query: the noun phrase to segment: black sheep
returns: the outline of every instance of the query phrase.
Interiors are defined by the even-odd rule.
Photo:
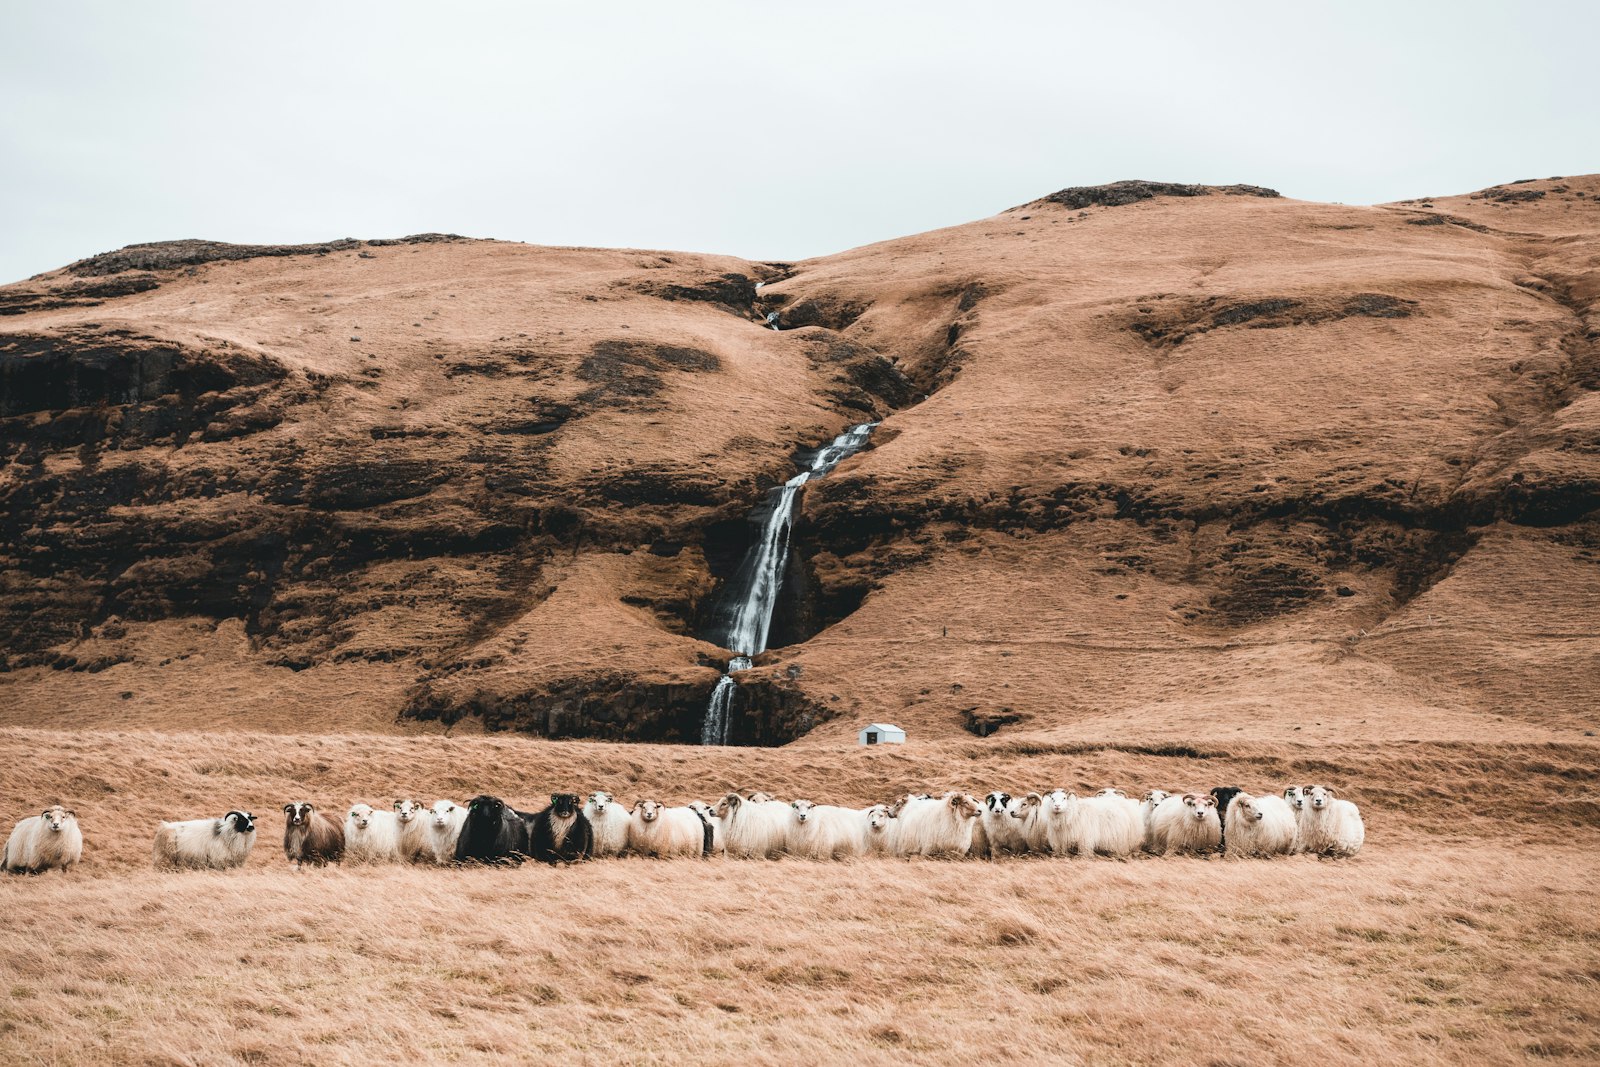
[[[577,794],[557,793],[551,795],[551,805],[537,814],[531,823],[531,854],[534,859],[551,864],[588,860],[593,852],[593,829],[581,809],[581,800]]]
[[[1243,790],[1237,787],[1216,787],[1210,790],[1210,794],[1216,799],[1216,804],[1219,820],[1222,826],[1221,838],[1219,842],[1219,850],[1226,852],[1226,824],[1227,808],[1235,796]]]
[[[498,797],[481,795],[470,801],[457,844],[455,856],[457,862],[504,863],[520,864],[531,852],[528,820],[533,817],[509,807]]]

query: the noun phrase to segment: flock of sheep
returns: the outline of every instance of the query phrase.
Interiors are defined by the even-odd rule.
[[[304,801],[285,805],[284,855],[294,865],[340,862],[519,863],[528,858],[555,864],[611,856],[776,858],[785,855],[828,860],[874,855],[993,858],[1030,852],[1078,856],[1221,852],[1233,858],[1309,853],[1322,857],[1354,856],[1364,842],[1364,826],[1357,807],[1325,785],[1290,786],[1278,794],[1253,794],[1231,787],[1175,795],[1155,789],[1137,801],[1112,788],[1085,797],[1063,790],[1019,796],[990,791],[981,802],[966,793],[906,794],[892,802],[858,809],[730,792],[714,805],[699,802],[673,807],[645,798],[626,808],[606,792],[552,794],[550,806],[536,813],[520,812],[495,796],[481,795],[464,806],[444,799],[427,808],[412,799],[396,800],[389,810],[358,803],[337,820]],[[223,869],[242,865],[256,843],[255,816],[236,809],[220,817],[159,824],[152,857],[159,868]],[[74,813],[58,806],[18,823],[6,844],[0,870],[23,872],[69,868],[82,858],[83,840]]]

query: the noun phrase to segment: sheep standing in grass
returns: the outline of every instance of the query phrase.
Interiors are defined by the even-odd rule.
[[[685,807],[668,807],[652,799],[641,799],[631,811],[628,840],[628,850],[641,855],[663,858],[704,856],[707,851],[707,825],[693,808]]]
[[[1071,851],[1077,855],[1106,855],[1125,858],[1143,846],[1144,826],[1139,804],[1118,791],[1101,791],[1093,797],[1081,798],[1067,791],[1061,813],[1051,821],[1052,845],[1056,851]]]
[[[1153,819],[1154,853],[1164,855],[1169,852],[1198,853],[1213,851],[1219,847],[1221,839],[1221,827],[1214,796],[1186,793],[1180,796],[1170,796],[1157,807]]]
[[[518,811],[496,796],[481,795],[468,802],[467,813],[458,836],[455,858],[457,862],[498,863],[521,864],[531,853],[529,828],[533,816]]]
[[[535,816],[530,828],[530,842],[534,859],[551,864],[577,862],[590,859],[593,852],[593,831],[582,812],[582,801],[576,793],[551,793],[551,804]]]
[[[454,861],[456,848],[467,813],[464,807],[446,799],[435,800],[425,819],[426,829],[426,850],[423,856],[440,865],[448,864]]]
[[[888,807],[882,804],[877,804],[861,810],[860,815],[863,821],[862,840],[864,853],[872,855],[893,855],[896,848],[895,841],[898,824],[898,820],[890,815]]]
[[[1299,853],[1304,851],[1304,835],[1307,818],[1305,806],[1305,797],[1301,787],[1292,785],[1284,789],[1283,796],[1293,812],[1296,824],[1296,832],[1294,841],[1290,852]]]
[[[903,856],[948,857],[966,856],[970,851],[973,832],[983,807],[973,797],[957,792],[950,792],[939,798],[916,799],[908,801],[897,816],[896,853]]]
[[[597,857],[617,856],[626,848],[630,814],[624,806],[617,803],[607,792],[594,792],[589,795],[583,807],[583,813],[591,826],[594,842],[593,854]]]
[[[1154,836],[1153,832],[1154,814],[1159,805],[1172,794],[1162,790],[1150,790],[1144,794],[1139,808],[1144,828],[1142,847],[1147,852],[1154,852]]]
[[[1234,794],[1225,813],[1223,845],[1225,856],[1231,858],[1286,855],[1292,851],[1297,837],[1297,824],[1292,808],[1284,798],[1276,795],[1257,796],[1241,791]]]
[[[226,869],[240,866],[247,860],[256,840],[254,817],[248,811],[232,810],[222,818],[160,823],[154,841],[152,853],[155,866],[166,869]]]
[[[1305,815],[1301,841],[1304,851],[1326,858],[1354,856],[1364,844],[1364,824],[1355,803],[1338,798],[1332,787],[1317,785],[1302,786]]]
[[[343,829],[338,822],[314,808],[310,802],[286,803],[284,810],[286,821],[283,845],[286,858],[294,866],[324,866],[330,862],[339,863],[344,853],[345,843]]]
[[[344,825],[346,848],[346,861],[353,863],[387,863],[401,861],[399,827],[395,811],[389,810],[376,810],[366,803],[357,803],[348,810]]]
[[[398,799],[393,805],[397,827],[397,851],[401,860],[409,862],[432,858],[428,850],[428,836],[426,810],[419,802],[409,799]]]
[[[1045,807],[1045,797],[1039,793],[1032,792],[1012,801],[1009,814],[1018,823],[1018,830],[1029,851],[1048,854],[1051,850],[1048,829],[1049,823]]]
[[[718,804],[715,811],[721,822],[728,853],[736,858],[774,858],[782,854],[785,845],[787,823],[791,809],[786,805],[771,801],[747,800],[735,792],[729,792]]]
[[[860,855],[864,850],[865,816],[861,811],[830,805],[818,805],[806,799],[795,799],[790,805],[792,814],[787,825],[785,847],[790,854],[807,858],[827,860],[847,858]]]
[[[82,835],[74,812],[57,805],[46,809],[39,815],[20,820],[14,828],[0,856],[0,872],[38,873],[54,867],[66,871],[81,860],[83,845]]]

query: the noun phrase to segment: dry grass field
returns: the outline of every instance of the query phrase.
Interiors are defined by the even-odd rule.
[[[664,1063],[929,1062],[1245,1064],[1592,1062],[1600,1055],[1599,833],[1591,751],[1578,746],[1414,743],[1336,747],[1244,743],[1189,749],[946,741],[805,761],[798,750],[712,750],[488,737],[289,736],[92,731],[73,736],[17,727],[0,729],[0,803],[14,812],[29,798],[77,797],[87,856],[77,872],[0,880],[7,935],[0,943],[0,1057],[8,1062],[190,1064],[464,1062]],[[574,868],[287,870],[280,847],[283,801],[307,796],[330,807],[402,791],[461,798],[482,787],[531,805],[552,788],[608,788],[625,798],[709,796],[732,785],[855,803],[909,786],[1253,785],[1308,776],[1329,780],[1364,805],[1368,847],[1351,862],[1192,859],[803,862],[605,860]],[[169,875],[148,869],[148,840],[156,818],[215,814],[242,804],[260,816],[259,845],[242,871]]]

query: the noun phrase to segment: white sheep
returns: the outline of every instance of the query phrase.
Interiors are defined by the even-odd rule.
[[[875,855],[894,855],[898,820],[890,815],[888,805],[878,804],[862,809],[859,813],[864,823],[862,840],[864,853]]]
[[[831,805],[818,805],[806,799],[795,799],[790,805],[792,813],[786,828],[785,849],[792,855],[821,860],[840,859],[861,855],[865,846],[866,815],[863,811]]]
[[[419,802],[409,799],[398,799],[393,805],[397,827],[397,849],[401,860],[414,862],[425,858],[430,860],[434,858],[429,850],[427,810]]]
[[[0,856],[0,871],[10,872],[37,873],[54,867],[66,871],[81,860],[83,845],[82,835],[74,812],[57,805],[44,810],[41,814],[20,820],[13,829]]]
[[[735,792],[729,792],[717,805],[715,811],[721,821],[727,852],[735,858],[773,858],[783,853],[790,809],[787,805],[772,801],[747,800]]]
[[[1139,804],[1117,790],[1104,790],[1091,797],[1081,798],[1068,791],[1059,815],[1053,815],[1049,823],[1052,847],[1056,852],[1084,855],[1099,854],[1125,858],[1141,847],[1144,839],[1144,825]]]
[[[238,867],[246,861],[255,843],[256,835],[253,815],[245,811],[234,810],[219,818],[160,823],[154,839],[152,855],[157,868],[222,869]]]
[[[426,850],[422,855],[440,866],[454,863],[456,849],[462,827],[467,816],[467,808],[448,799],[438,799],[430,808],[425,819],[425,832]]]
[[[628,827],[627,848],[631,853],[662,858],[681,856],[699,857],[705,855],[705,825],[698,814],[690,807],[667,807],[652,799],[644,799],[637,802],[631,812]]]
[[[1306,814],[1302,832],[1302,846],[1304,851],[1323,857],[1350,857],[1359,852],[1364,842],[1364,824],[1355,803],[1338,798],[1334,788],[1320,785],[1302,787]]]
[[[1178,796],[1169,796],[1158,805],[1153,817],[1152,829],[1154,838],[1152,851],[1161,856],[1169,852],[1187,852],[1198,853],[1214,850],[1219,846],[1221,838],[1221,825],[1216,808],[1216,800],[1212,796],[1187,793]]]
[[[383,863],[400,862],[399,827],[395,812],[390,810],[376,810],[364,803],[357,803],[350,808],[345,821],[346,852],[345,859],[346,863]]]
[[[1284,797],[1269,794],[1257,797],[1240,791],[1230,802],[1226,814],[1225,855],[1230,858],[1281,855],[1287,855],[1292,851],[1298,835],[1297,822],[1292,807]]]
[[[617,856],[627,848],[630,813],[624,805],[617,803],[609,793],[599,791],[589,794],[582,810],[593,831],[593,857]]]
[[[983,807],[973,797],[957,792],[950,792],[939,798],[917,798],[906,801],[897,816],[896,853],[902,856],[966,856],[970,851],[973,831]]]
[[[1029,851],[1048,854],[1051,850],[1048,829],[1049,825],[1044,796],[1036,792],[1031,792],[1011,802],[1010,815],[1017,823],[1019,832]]]
[[[1147,852],[1154,852],[1154,837],[1153,830],[1154,814],[1158,806],[1172,794],[1162,790],[1151,790],[1145,793],[1139,806],[1144,829],[1142,848]]]
[[[1291,853],[1300,853],[1304,851],[1303,841],[1307,818],[1304,793],[1302,787],[1292,785],[1284,789],[1283,794],[1285,801],[1289,804],[1295,818],[1296,830],[1294,841],[1291,847]]]

